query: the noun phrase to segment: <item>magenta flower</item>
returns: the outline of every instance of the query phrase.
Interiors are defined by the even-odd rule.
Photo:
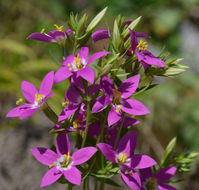
[[[98,30],[93,33],[92,36],[93,43],[96,43],[97,41],[105,39],[110,38],[109,33],[109,31],[105,29],[100,29],[102,30]]]
[[[62,31],[63,26],[60,26],[60,27],[55,24],[55,26],[57,29],[58,30],[54,30],[47,33],[49,34],[43,32],[42,30],[41,33],[33,33],[27,37],[29,38],[27,39],[32,39],[44,42],[53,43],[61,43],[65,41],[67,37],[67,35],[69,35],[73,32],[69,29],[65,32]]]
[[[149,113],[149,110],[140,102],[138,100],[130,99],[129,98],[136,90],[138,86],[140,78],[140,75],[136,75],[127,79],[119,86],[118,90],[116,90],[113,83],[109,77],[105,76],[101,79],[101,88],[102,88],[106,95],[101,95],[101,96],[97,98],[97,100],[92,109],[93,114],[94,113],[99,112],[106,108],[109,105],[111,105],[111,110],[109,111],[108,118],[108,125],[110,126],[112,125],[121,119],[122,115],[122,111],[132,115],[144,115]]]
[[[177,189],[167,184],[166,184],[172,177],[176,172],[176,167],[167,167],[162,169],[161,169],[155,174],[153,174],[152,169],[153,168],[148,168],[142,169],[140,170],[140,174],[142,185],[142,186],[141,190],[153,190],[151,189],[157,190],[155,189],[162,190],[177,190]]]
[[[131,189],[136,190],[140,190],[141,186],[141,182],[139,176],[134,169],[141,169],[150,167],[156,164],[156,162],[150,157],[146,155],[138,154],[134,154],[135,146],[136,148],[137,139],[137,135],[136,131],[131,131],[122,137],[118,144],[118,147],[116,151],[112,146],[111,146],[105,143],[98,143],[97,145],[105,157],[111,162],[118,164],[120,167],[121,172],[121,176],[124,181]]]
[[[150,52],[146,50],[148,46],[143,40],[140,40],[139,44],[138,45],[137,37],[148,37],[146,36],[141,36],[134,32],[130,29],[129,29],[131,37],[131,46],[132,52],[130,53],[134,54],[135,53],[137,57],[139,62],[143,65],[144,69],[146,69],[149,65],[153,65],[159,67],[165,67],[166,65],[166,63],[160,59],[156,57]]]
[[[26,81],[22,81],[21,86],[22,92],[25,98],[29,103],[26,103],[15,108],[8,112],[9,113],[5,116],[8,117],[18,117],[21,119],[30,116],[40,109],[40,107],[44,104],[47,99],[53,95],[54,95],[54,92],[50,92],[52,88],[54,79],[54,73],[55,72],[51,71],[44,77],[40,86],[39,93],[38,91],[34,85]]]
[[[40,148],[32,148],[31,151],[34,157],[41,163],[45,165],[49,166],[50,169],[47,171],[42,180],[41,183],[40,187],[43,187],[51,184],[58,180],[62,175],[71,183],[76,185],[80,185],[81,181],[81,175],[80,171],[76,168],[76,165],[79,165],[86,162],[87,161],[94,155],[97,150],[97,148],[93,147],[86,147],[78,150],[71,155],[71,148],[70,143],[68,137],[66,133],[61,133],[57,136],[56,143],[56,149],[57,153],[56,153],[50,149],[38,147]]]
[[[62,64],[63,67],[58,70],[55,75],[55,83],[58,83],[66,79],[71,76],[72,76],[75,78],[81,77],[91,83],[93,83],[95,78],[95,73],[93,69],[87,66],[91,63],[105,55],[109,54],[109,52],[104,51],[98,52],[94,54],[87,60],[89,54],[89,50],[88,47],[81,47],[79,52],[78,52],[76,57],[73,55],[71,55],[67,56]]]

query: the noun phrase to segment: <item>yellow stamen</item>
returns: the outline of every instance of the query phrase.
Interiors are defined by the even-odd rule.
[[[75,64],[76,68],[81,69],[82,67],[81,60],[79,56],[80,56],[78,53],[77,57],[74,58],[75,62]]]
[[[54,24],[55,27],[58,31],[62,31],[63,30],[63,26],[59,26],[56,24]]]
[[[24,102],[23,98],[19,98],[16,102],[16,105],[22,105]]]
[[[67,160],[62,163],[62,167],[67,167],[70,161],[71,157],[69,151],[68,154],[64,154],[63,156],[65,160],[66,159]]]
[[[53,162],[53,164],[49,165],[49,169],[55,166],[56,164],[56,162]]]
[[[72,70],[71,64],[69,62],[68,66],[70,71]]]
[[[126,170],[125,172],[126,176],[127,174],[133,176],[133,171],[130,171]]]
[[[146,50],[148,46],[146,41],[145,43],[143,40],[140,40],[139,44],[137,46],[138,49],[141,50]]]
[[[68,99],[64,102],[62,102],[62,106],[65,107],[67,107],[69,104],[70,103]]]
[[[73,121],[73,128],[77,129],[79,124],[81,121],[82,120],[76,119]]]
[[[122,105],[118,105],[116,111],[115,109],[116,113],[117,113],[121,112],[119,111],[124,107]]]
[[[125,163],[128,158],[127,159],[127,154],[125,153],[120,153],[120,157],[118,158],[118,162],[123,164],[124,163]]]
[[[121,92],[115,89],[113,89],[114,95],[113,103],[117,105],[119,104],[122,98],[121,96]]]
[[[45,96],[45,95],[40,94],[36,93],[35,96],[35,101],[38,102],[42,100]]]
[[[45,33],[45,28],[42,28],[42,29],[40,33]]]

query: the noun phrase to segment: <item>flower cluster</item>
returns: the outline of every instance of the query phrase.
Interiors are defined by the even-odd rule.
[[[57,29],[45,34],[43,29],[41,33],[33,33],[27,38],[47,42],[57,43],[64,49],[65,53],[72,52],[66,56],[57,71],[50,71],[44,78],[38,91],[34,85],[26,81],[22,81],[21,88],[24,96],[27,101],[18,101],[19,106],[8,112],[7,117],[18,117],[21,119],[30,116],[40,109],[45,113],[48,118],[54,122],[54,126],[50,132],[52,134],[56,134],[56,139],[55,148],[49,149],[40,147],[31,149],[33,156],[41,163],[48,166],[48,170],[41,181],[41,187],[49,185],[64,178],[65,181],[72,190],[73,185],[80,185],[82,180],[84,182],[91,176],[95,177],[96,181],[101,181],[101,190],[106,178],[111,178],[114,174],[119,174],[127,186],[134,190],[170,190],[175,188],[167,184],[170,179],[175,173],[177,168],[174,166],[158,167],[156,161],[148,155],[135,153],[137,141],[137,133],[134,126],[140,123],[136,117],[150,113],[149,109],[141,102],[137,99],[136,95],[144,92],[151,87],[153,80],[146,82],[148,78],[150,69],[155,69],[159,71],[166,71],[168,68],[166,61],[154,55],[149,51],[147,43],[139,38],[149,38],[150,36],[146,34],[133,31],[139,20],[125,20],[119,16],[115,21],[113,31],[104,29],[93,32],[107,10],[105,9],[97,15],[90,24],[86,25],[86,17],[82,17],[79,21],[73,14],[69,23],[69,29],[64,33],[63,26],[59,27],[55,25]],[[52,86],[64,81],[68,85],[63,102],[63,108],[57,116],[46,100],[55,94],[51,92]],[[89,56],[89,47],[85,44],[91,36],[93,44],[106,38],[109,39],[108,48],[95,53]],[[74,151],[71,151],[69,136],[74,138],[75,142]],[[156,75],[151,73],[150,78]],[[66,47],[70,47],[66,51]]]

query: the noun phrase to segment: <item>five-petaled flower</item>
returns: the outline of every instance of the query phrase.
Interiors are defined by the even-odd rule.
[[[112,125],[121,119],[122,115],[122,111],[133,115],[144,115],[149,113],[149,111],[140,101],[133,99],[129,99],[129,98],[136,90],[138,86],[140,78],[140,75],[136,75],[127,79],[119,86],[118,90],[116,90],[113,83],[109,77],[105,76],[101,79],[101,87],[105,93],[105,95],[101,95],[101,96],[97,98],[97,100],[92,109],[93,114],[94,113],[99,112],[106,108],[109,105],[111,105],[111,110],[109,111],[108,118],[108,125],[110,126]]]
[[[54,73],[55,72],[51,71],[44,77],[40,86],[39,93],[38,91],[34,85],[26,81],[22,81],[21,86],[22,92],[25,98],[29,103],[25,103],[13,109],[7,113],[6,117],[18,117],[21,119],[30,116],[36,112],[45,102],[47,99],[53,95],[54,95],[54,92],[50,92],[52,88],[54,79]]]
[[[56,72],[55,77],[55,83],[58,83],[66,79],[71,76],[75,77],[73,78],[77,78],[81,77],[91,83],[93,83],[95,78],[95,73],[93,69],[87,66],[89,65],[89,64],[102,57],[110,53],[105,51],[98,52],[94,54],[87,60],[89,54],[89,50],[88,47],[81,47],[79,52],[77,53],[76,58],[74,55],[70,55],[66,57],[62,64],[62,68],[61,68]]]
[[[33,33],[27,37],[29,38],[27,39],[32,39],[44,42],[53,43],[58,43],[63,44],[66,39],[68,34],[69,36],[72,32],[71,29],[69,29],[65,32],[63,32],[63,26],[57,26],[55,23],[54,27],[55,26],[57,30],[54,30],[47,33],[45,33],[44,29],[39,33],[40,32]]]
[[[67,134],[63,132],[63,133],[58,134],[56,141],[56,149],[57,153],[49,149],[40,147],[38,148],[32,148],[31,151],[35,158],[41,163],[45,165],[49,166],[49,169],[44,176],[41,182],[41,187],[49,185],[53,183],[59,179],[63,174],[67,180],[71,183],[76,185],[80,185],[81,181],[81,175],[80,171],[76,168],[76,166],[86,162],[94,155],[97,150],[97,148],[93,147],[86,147],[78,150],[71,155],[71,148],[69,140]]]
[[[177,189],[173,187],[167,184],[166,184],[172,177],[176,172],[176,167],[173,166],[167,167],[161,169],[155,174],[154,175],[151,167],[143,169],[140,170],[140,176],[142,184],[142,186],[141,190],[175,190]]]
[[[129,187],[134,190],[140,190],[141,186],[141,181],[139,176],[134,169],[141,169],[150,167],[156,164],[156,162],[150,157],[146,155],[140,154],[134,154],[135,146],[136,148],[137,139],[137,135],[136,131],[131,131],[122,137],[118,144],[117,149],[116,151],[112,146],[111,146],[105,143],[98,143],[97,145],[106,158],[110,161],[114,163],[116,163],[120,166],[121,174],[122,178]]]

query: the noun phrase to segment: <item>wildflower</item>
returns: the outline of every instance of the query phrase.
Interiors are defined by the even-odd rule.
[[[95,74],[94,70],[87,66],[91,63],[105,55],[109,54],[109,52],[104,51],[98,52],[94,54],[87,60],[89,54],[89,50],[88,47],[81,47],[80,51],[77,53],[76,57],[73,55],[71,55],[67,56],[62,64],[62,68],[61,68],[56,72],[55,77],[55,83],[58,83],[68,78],[68,77],[72,76],[75,78],[81,77],[91,83],[93,83],[94,82]]]
[[[38,91],[34,85],[26,81],[22,81],[21,86],[22,92],[25,98],[29,103],[24,103],[24,104],[17,107],[8,112],[9,113],[5,116],[8,117],[18,117],[21,119],[30,116],[40,109],[47,99],[53,95],[54,95],[54,92],[50,92],[52,88],[53,84],[54,77],[54,73],[55,72],[51,71],[44,77],[40,86],[39,93]]]
[[[138,100],[130,99],[129,98],[136,90],[138,86],[140,78],[139,74],[125,80],[119,87],[118,90],[116,90],[113,83],[109,77],[105,76],[101,79],[101,87],[105,93],[105,95],[101,95],[101,96],[97,98],[97,100],[92,109],[93,114],[94,113],[99,112],[106,108],[109,105],[111,105],[111,109],[108,114],[108,125],[110,126],[112,125],[121,119],[122,115],[122,111],[123,111],[129,114],[136,115],[144,115],[149,113],[149,110],[140,102]]]
[[[159,190],[157,189],[164,190],[175,190],[177,189],[173,187],[167,184],[166,184],[172,177],[176,172],[176,167],[168,167],[161,169],[155,174],[153,174],[152,170],[153,169],[149,167],[149,168],[142,169],[140,170],[140,174],[142,185],[142,186],[141,190]]]
[[[105,143],[98,143],[97,145],[105,157],[111,162],[118,164],[120,167],[121,172],[121,176],[122,178],[129,187],[134,190],[140,190],[141,186],[141,182],[139,176],[134,169],[141,169],[150,167],[156,164],[156,162],[150,157],[146,155],[140,154],[133,154],[136,146],[137,140],[137,135],[136,131],[131,131],[122,137],[118,144],[118,147],[116,151],[112,146],[111,146]]]
[[[56,30],[51,31],[47,33],[46,34],[44,29],[41,29],[43,30],[39,33],[40,32],[34,33],[33,33],[27,37],[29,38],[27,39],[32,39],[44,42],[53,43],[63,43],[66,39],[68,34],[69,35],[73,32],[69,29],[65,32],[63,32],[63,26],[57,26],[55,23]]]
[[[143,66],[145,70],[149,65],[153,65],[159,67],[164,67],[166,66],[165,62],[160,59],[156,57],[150,52],[147,49],[148,46],[147,43],[142,40],[141,39],[139,43],[138,44],[137,37],[146,37],[142,35],[138,35],[130,29],[129,29],[131,37],[131,47],[132,51],[131,52],[132,54],[136,54],[136,56],[137,56],[139,63],[140,61]]]
[[[49,169],[44,176],[41,182],[40,188],[51,184],[58,180],[62,175],[71,183],[76,185],[80,185],[81,181],[81,175],[80,171],[76,168],[76,165],[79,165],[86,162],[87,161],[94,155],[97,150],[97,148],[93,147],[86,147],[78,150],[71,155],[71,148],[70,143],[68,137],[66,133],[61,133],[57,135],[56,144],[56,153],[50,149],[44,148],[38,147],[40,148],[32,148],[31,151],[34,157],[41,163],[45,165],[49,166]]]

